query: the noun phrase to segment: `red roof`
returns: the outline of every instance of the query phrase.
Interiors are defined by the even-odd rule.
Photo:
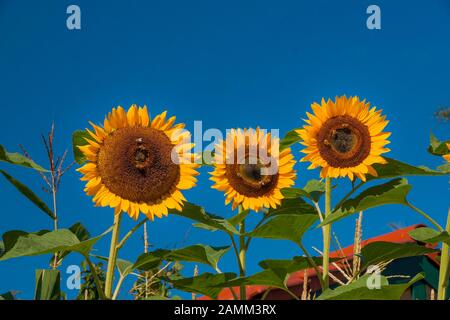
[[[308,287],[313,292],[314,292],[320,289],[320,284],[315,271],[313,268],[295,272],[290,275],[287,281],[287,285],[289,289],[300,296],[303,286],[304,273],[306,272],[309,280]],[[384,241],[382,242],[405,243],[416,243],[417,241],[410,237],[408,232],[419,227],[425,227],[421,224],[410,226],[393,232],[362,241],[361,248],[370,243]],[[262,294],[270,287],[267,286],[251,285],[246,287],[246,294],[248,300]],[[345,258],[349,261],[351,261],[353,256],[353,245],[337,251],[331,252],[329,257],[340,258]],[[231,291],[232,289],[239,298],[239,287],[231,288],[223,289],[218,296],[218,300],[235,300]],[[267,299],[290,299],[288,294],[279,290],[278,292],[271,296],[272,292],[268,294]],[[339,276],[339,271],[332,263],[329,269],[331,273],[335,274],[338,278],[342,278],[342,275]],[[436,258],[439,253],[433,253],[426,255],[436,264],[440,263]],[[205,296],[205,297],[198,298],[202,300],[210,300],[211,298]],[[333,283],[332,278],[329,282]],[[274,293],[278,290],[273,289]]]

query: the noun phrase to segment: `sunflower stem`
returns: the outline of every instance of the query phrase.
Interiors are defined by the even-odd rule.
[[[450,270],[450,262],[449,245],[445,242],[442,243],[441,253],[440,268],[439,273],[438,296],[438,300],[446,300],[448,283]],[[445,231],[450,233],[450,208],[448,212],[447,222]]]
[[[239,239],[239,251],[240,277],[245,277],[246,273],[246,249],[245,228],[245,219],[243,219],[239,225],[239,234],[240,232]],[[244,283],[240,287],[240,299],[242,300],[246,300],[246,287]],[[240,205],[239,207],[239,213],[243,212],[242,211],[242,207]]]
[[[105,294],[106,298],[110,299],[112,295],[112,288],[114,276],[115,266],[117,258],[117,245],[119,234],[120,225],[121,219],[121,213],[114,214],[114,221],[112,233],[108,263],[105,284]]]
[[[328,224],[322,227],[323,233],[323,272],[322,276],[323,280],[323,290],[328,289],[329,285],[329,256],[330,252],[331,230],[331,224]],[[327,176],[325,186],[325,214],[324,218],[327,218],[331,213],[331,179]]]

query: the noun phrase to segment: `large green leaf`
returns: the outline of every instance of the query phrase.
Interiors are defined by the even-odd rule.
[[[221,247],[210,247],[212,246],[198,244],[179,249],[171,250],[160,250],[160,253],[155,252],[155,255],[161,254],[161,257],[165,260],[178,261],[193,262],[197,262],[209,265],[213,268],[217,270],[218,262],[223,256],[230,248],[229,246]]]
[[[441,156],[450,153],[450,151],[447,146],[447,144],[450,144],[450,140],[440,142],[433,134],[434,133],[430,133],[430,144],[427,151],[434,155]]]
[[[5,232],[2,236],[4,249],[4,253],[12,249],[16,243],[19,237],[23,236],[27,236],[29,233],[19,230],[12,230]],[[51,231],[48,230],[41,230],[32,234],[38,235],[42,235],[47,233]]]
[[[367,284],[371,275],[367,274],[357,280],[347,285],[340,286],[333,290],[329,289],[320,295],[316,300],[399,300],[403,294],[411,285],[420,280],[423,279],[423,275],[419,274],[412,279],[408,283],[402,284],[396,284],[390,285],[387,278],[380,275],[380,288],[372,288],[371,290]]]
[[[72,138],[73,153],[75,161],[80,165],[87,161],[86,157],[84,155],[80,150],[78,147],[81,146],[87,145],[88,143],[85,138],[91,139],[93,139],[92,138],[88,132],[83,130],[78,130],[73,133]]]
[[[305,197],[311,200],[311,201],[318,202],[321,197],[325,192],[325,183],[322,181],[314,179],[308,181],[304,188],[286,188],[282,190],[283,195],[287,198],[292,198]]]
[[[69,229],[78,239],[80,242],[88,240],[91,237],[89,231],[79,222],[71,226]],[[58,253],[58,259],[61,260],[65,258],[69,253],[70,255],[70,251],[65,251]]]
[[[397,160],[389,158],[385,158],[388,163],[386,164],[374,164],[373,166],[379,176],[375,177],[370,175],[367,176],[367,181],[378,179],[387,178],[391,178],[403,176],[438,176],[445,175],[449,173],[441,170],[433,170],[424,166],[413,166],[406,163],[401,162]]]
[[[281,138],[280,145],[280,151],[285,149],[298,142],[301,140],[300,137],[295,130],[298,130],[296,129],[295,129],[288,132],[282,140]]]
[[[286,198],[281,201],[281,205],[274,209],[272,207],[268,212],[266,218],[269,218],[281,215],[289,214],[292,215],[318,215],[314,207],[307,203],[301,198]]]
[[[211,231],[215,231],[220,230],[229,233],[235,234],[239,234],[235,227],[227,220],[215,215],[206,212],[203,207],[198,206],[190,203],[185,203],[182,211],[180,212],[175,210],[171,211],[173,214],[185,217],[198,222],[195,226],[201,228],[206,229]]]
[[[361,267],[363,270],[369,266],[395,259],[424,255],[430,253],[436,252],[436,249],[429,248],[413,243],[399,243],[385,242],[379,241],[381,242],[374,242],[370,243],[363,247],[360,254],[362,258],[362,263]]]
[[[217,269],[218,262],[222,257],[231,247],[212,247],[200,244],[198,245],[192,245],[184,248],[171,250],[162,250],[162,249],[147,253],[141,255],[137,260],[130,271],[134,269],[141,269],[145,270],[156,266],[164,260],[169,261],[179,261],[203,263],[210,266],[215,269]]]
[[[340,207],[335,209],[332,214],[325,218],[319,227],[335,222],[344,218],[357,212],[384,205],[391,204],[402,204],[406,205],[407,203],[406,197],[411,189],[411,185],[409,185],[407,180],[403,178],[398,178],[383,184],[371,187],[367,189],[357,196],[344,202]]]
[[[178,280],[172,280],[171,282],[174,288],[184,291],[202,294],[215,299],[217,298],[222,288],[220,285],[236,277],[236,274],[232,273],[223,273],[217,274],[205,273],[198,276],[190,278],[186,278]]]
[[[41,270],[36,270],[36,278],[35,293],[34,300],[61,300],[60,279],[60,274],[59,270],[39,269]]]
[[[304,233],[318,220],[318,216],[314,214],[282,214],[274,217],[248,234],[248,236],[258,238],[266,238],[284,240],[290,240],[298,244],[301,244],[301,239]]]
[[[243,285],[258,285],[278,288],[283,289],[287,289],[286,284],[288,277],[288,273],[281,269],[271,270],[273,269],[268,269],[259,272],[250,276],[235,279],[218,284],[217,286],[222,288],[227,287],[233,287]]]
[[[450,245],[450,237],[449,233],[445,231],[441,232],[439,232],[433,229],[426,227],[422,227],[410,231],[409,234],[412,238],[418,241],[426,243],[430,243],[432,244],[437,243],[444,242]]]
[[[0,261],[18,257],[39,255],[58,252],[61,251],[74,251],[86,255],[90,252],[94,244],[110,231],[110,228],[102,234],[98,236],[81,242],[74,233],[67,229],[61,229],[56,231],[39,233],[28,233],[21,231],[14,231],[3,235],[6,251],[4,255],[0,257]],[[14,240],[5,241],[5,238]]]
[[[161,264],[163,259],[161,257],[153,255],[152,253],[143,253],[145,254],[141,254],[131,267],[124,272],[124,274],[127,274],[134,270],[149,270],[157,267]]]
[[[31,160],[24,156],[18,153],[9,153],[1,144],[0,146],[0,161],[2,161],[7,162],[11,164],[18,165],[30,168],[32,168],[39,171],[46,172],[48,171]]]
[[[307,257],[301,256],[296,256],[289,260],[281,259],[270,259],[259,262],[259,264],[263,269],[280,270],[285,270],[285,272],[289,274],[298,271],[306,269],[312,268],[309,262]],[[317,266],[321,266],[324,260],[320,257],[311,257],[311,258]],[[342,260],[337,258],[331,258],[330,261],[331,262]]]
[[[14,178],[6,172],[2,170],[0,170],[0,172],[18,191],[27,198],[34,204],[50,217],[54,220],[54,215],[51,209],[30,189],[25,185],[16,179]]]

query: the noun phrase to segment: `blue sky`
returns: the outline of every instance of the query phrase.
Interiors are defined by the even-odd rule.
[[[112,107],[117,105],[146,104],[154,115],[166,109],[192,129],[194,120],[202,120],[204,128],[262,127],[280,129],[281,134],[301,125],[301,120],[313,101],[344,94],[364,97],[381,108],[391,121],[387,129],[392,132],[389,156],[407,162],[435,167],[443,161],[426,153],[430,129],[441,139],[449,139],[449,126],[436,121],[432,116],[435,110],[450,103],[450,60],[450,1],[368,1],[360,0],[324,1],[173,1],[73,1],[50,0],[45,2],[0,0],[0,106],[3,120],[0,129],[0,143],[14,152],[22,142],[38,163],[47,164],[39,135],[48,131],[53,120],[56,124],[56,142],[60,152],[71,147],[71,132],[86,127],[88,119],[98,123]],[[59,199],[61,226],[69,226],[78,221],[83,222],[94,236],[102,232],[112,223],[112,210],[105,208],[94,208],[90,198],[84,196],[79,174],[72,170],[63,179]],[[0,184],[0,233],[14,229],[34,231],[51,227],[51,221],[3,180]],[[157,247],[170,248],[199,243],[223,245],[228,243],[225,236],[191,228],[188,220],[172,216],[149,225],[150,242]],[[409,178],[413,186],[410,201],[443,223],[449,204],[448,177]],[[19,289],[21,298],[32,298],[34,285],[34,269],[47,267],[48,256],[18,259],[0,263],[0,292]],[[412,211],[399,205],[366,211],[363,224],[365,238],[391,231],[389,222],[406,226],[424,221]],[[208,211],[228,217],[231,209],[223,205],[223,195],[211,187],[206,168],[202,170],[198,187],[185,194],[189,201],[205,206]],[[281,241],[254,240],[249,253],[249,273],[258,271],[257,261],[268,258],[287,258],[300,254],[294,245]],[[40,191],[41,179],[31,171],[0,163],[0,167],[27,184],[50,203],[49,196]],[[66,7],[71,4],[79,4],[82,14],[82,30],[70,31],[66,28]],[[366,8],[371,4],[379,4],[382,14],[382,30],[366,29]],[[334,229],[343,245],[352,244],[354,217],[335,224]],[[121,254],[122,258],[133,260],[142,252],[141,234],[135,234]],[[297,185],[302,187],[309,179],[317,178],[318,171],[306,171],[307,164],[299,162]],[[321,234],[313,231],[304,238],[307,247],[320,246]],[[234,257],[230,252],[221,263],[221,270],[236,271]],[[108,241],[104,240],[96,246],[99,253],[107,254]],[[74,254],[63,264],[62,272],[68,265],[81,262]],[[122,230],[130,229],[134,223],[126,218]],[[120,298],[127,298],[126,290],[134,279],[130,278]],[[192,276],[192,265],[187,265],[183,273]],[[299,147],[294,146],[294,154],[300,160]],[[201,265],[200,272],[211,270]],[[70,298],[76,293],[66,290]]]

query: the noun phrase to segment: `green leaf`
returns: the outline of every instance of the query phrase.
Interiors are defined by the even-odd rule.
[[[153,268],[158,260],[160,262],[164,260],[171,261],[181,261],[202,263],[210,266],[215,269],[217,269],[218,262],[222,257],[231,247],[211,247],[206,245],[202,245],[192,245],[184,248],[172,250],[157,250],[141,255],[133,267],[135,269],[139,261],[141,263],[145,262],[143,268],[142,266],[138,269],[149,268],[148,261]]]
[[[258,238],[266,238],[284,240],[290,240],[298,244],[301,243],[301,239],[304,233],[318,220],[318,216],[314,214],[282,214],[274,217],[248,234],[248,236]]]
[[[197,222],[194,226],[212,231],[220,230],[229,233],[235,234],[239,234],[235,227],[227,220],[215,215],[206,212],[203,207],[198,206],[190,203],[185,203],[182,211],[181,212],[174,210],[170,213],[188,218]]]
[[[267,218],[269,218],[281,215],[288,214],[295,215],[293,214],[302,215],[306,215],[304,214],[313,215],[318,215],[314,207],[307,203],[301,198],[287,198],[282,200],[281,205],[274,209],[271,208],[267,214]]]
[[[278,288],[283,289],[287,289],[286,282],[288,278],[288,274],[283,270],[274,270],[268,269],[259,272],[250,276],[235,279],[218,284],[217,286],[222,288],[227,287],[233,287],[243,285],[258,285]]]
[[[5,241],[5,233],[3,237],[7,249],[6,253],[0,257],[0,261],[18,257],[39,255],[53,253],[61,251],[74,251],[86,255],[90,252],[94,244],[111,230],[111,228],[102,234],[96,237],[80,242],[76,235],[67,229],[61,229],[56,231],[41,233],[28,233],[21,231],[14,231],[6,236],[7,239],[12,239],[13,243],[11,243],[11,240]]]
[[[288,188],[282,189],[282,194],[287,198],[292,198],[305,197],[309,199],[314,202],[318,202],[323,194],[325,193],[325,183],[319,180],[314,179],[309,181],[308,181],[304,188]]]
[[[116,266],[121,276],[126,276],[134,270],[133,267],[134,264],[131,262],[127,260],[118,258],[117,260],[116,258]],[[108,257],[97,255],[91,255],[94,257],[103,261],[108,262]]]
[[[77,163],[81,165],[85,162],[87,161],[87,159],[78,147],[81,146],[87,145],[88,143],[85,138],[91,139],[93,139],[92,138],[88,132],[83,130],[78,130],[73,133],[72,138],[73,152],[74,158],[76,162]]]
[[[132,269],[133,263],[127,260],[121,259],[120,258],[116,260],[116,265],[120,274],[123,276],[126,276],[130,271],[131,273]]]
[[[176,280],[171,281],[172,285],[177,289],[184,291],[202,294],[209,297],[216,299],[222,289],[220,285],[237,276],[233,273],[222,273],[218,274],[204,273],[195,277]]]
[[[0,170],[0,172],[18,191],[27,198],[51,218],[54,219],[54,215],[52,211],[34,192],[25,185],[11,176],[6,172],[2,170]]]
[[[450,237],[449,233],[445,231],[441,232],[439,232],[433,229],[426,227],[422,227],[410,231],[409,234],[412,238],[420,242],[433,244],[437,243],[444,242],[450,245]]]
[[[379,241],[381,242],[373,242],[368,244],[362,248],[361,252],[362,262],[361,269],[363,270],[371,265],[376,265],[382,262],[386,262],[395,259],[417,256],[420,256],[431,253],[436,252],[436,249],[429,248],[413,243],[399,243],[385,242]]]
[[[447,144],[450,144],[450,140],[444,141],[442,142],[437,139],[433,134],[434,133],[430,133],[430,144],[428,148],[428,152],[434,155],[441,156],[448,154],[450,151],[448,147],[447,148]]]
[[[16,298],[13,292],[10,291],[2,294],[0,294],[0,301],[3,300],[16,300]]]
[[[250,210],[244,210],[239,213],[228,219],[227,220],[232,226],[236,226],[242,222],[247,217],[250,212]]]
[[[389,158],[384,158],[389,162],[386,164],[374,164],[373,167],[377,171],[378,177],[376,177],[369,175],[367,177],[367,181],[375,180],[376,179],[391,178],[403,176],[439,176],[448,174],[448,172],[444,172],[430,169],[424,166],[414,166]]]
[[[4,233],[2,236],[4,248],[4,252],[6,252],[12,249],[16,243],[19,237],[23,236],[27,236],[29,233],[19,230],[12,230]],[[32,234],[38,235],[42,235],[47,233],[51,231],[48,230],[42,230],[34,233]]]
[[[78,239],[78,240],[83,241],[88,240],[91,236],[88,230],[79,222],[78,222],[74,224],[68,229],[74,234],[75,234]]]
[[[322,181],[313,179],[313,180],[308,181],[304,188],[303,188],[305,192],[307,192],[309,196],[313,201],[318,202],[320,198],[325,192],[325,183]]]
[[[407,180],[403,178],[395,179],[383,184],[371,187],[367,189],[354,198],[346,201],[338,208],[334,210],[332,214],[325,218],[319,227],[338,221],[357,212],[384,205],[391,204],[402,204],[406,205],[408,203],[406,197],[411,189],[411,185],[409,185]]]
[[[53,270],[41,269],[36,271],[36,280],[35,293],[34,300],[61,300],[60,279],[60,274],[59,270]]]
[[[307,257],[301,256],[296,256],[289,260],[282,259],[276,260],[278,259],[270,259],[259,262],[259,264],[263,269],[280,270],[285,270],[289,274],[298,271],[306,269],[312,268],[309,263]],[[320,257],[311,257],[311,258],[317,266],[321,266],[324,260]],[[330,258],[330,262],[336,262],[342,259],[336,258]]]
[[[281,138],[280,145],[280,151],[281,151],[300,141],[301,140],[299,135],[294,131],[299,129],[295,129],[288,132],[282,140]]]
[[[225,253],[227,253],[230,248],[229,246],[219,247],[210,247],[212,246],[198,244],[179,249],[171,250],[160,250],[161,253],[164,260],[179,261],[193,262],[197,262],[209,265],[213,268],[217,270],[218,263]]]
[[[78,239],[80,242],[88,240],[91,237],[89,232],[82,224],[78,222],[71,226],[69,229]],[[60,261],[65,258],[69,253],[70,255],[70,251],[63,251],[58,254],[58,258]]]
[[[4,254],[5,250],[5,246],[3,241],[0,241],[0,257]]]
[[[0,161],[2,161],[7,162],[11,164],[18,165],[30,168],[43,172],[47,172],[49,171],[45,169],[26,157],[18,153],[9,153],[1,144],[0,147]]]
[[[396,284],[390,285],[387,278],[380,275],[380,288],[369,289],[368,282],[371,275],[367,274],[347,285],[340,286],[333,290],[329,289],[320,295],[316,300],[399,300],[402,296],[406,289],[416,282],[423,279],[423,275],[419,274],[417,275],[407,283],[403,284]]]

